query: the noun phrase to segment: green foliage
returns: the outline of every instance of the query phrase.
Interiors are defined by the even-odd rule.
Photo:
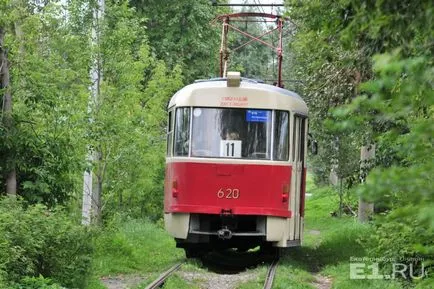
[[[364,95],[357,98],[348,105],[334,111],[332,118],[342,120],[337,126],[338,130],[350,132],[365,127],[364,135],[374,139],[379,149],[377,164],[382,166],[372,171],[367,179],[367,183],[359,188],[359,193],[369,200],[385,204],[393,211],[376,221],[377,233],[372,236],[367,244],[368,252],[373,256],[383,256],[396,259],[412,257],[420,257],[428,265],[432,263],[433,243],[432,207],[434,200],[431,187],[433,171],[433,133],[432,110],[434,96],[432,92],[432,57],[408,57],[409,54],[423,55],[427,52],[422,48],[428,41],[430,33],[421,27],[430,21],[426,19],[432,14],[432,7],[408,2],[405,7],[390,1],[380,1],[375,6],[348,4],[347,10],[352,16],[348,24],[342,23],[343,31],[338,39],[347,50],[354,50],[348,45],[349,41],[358,42],[366,47],[369,54],[395,47],[401,47],[396,52],[375,57],[372,76],[374,79],[360,86]]]
[[[95,178],[102,184],[104,216],[109,216],[120,210],[136,217],[150,217],[156,219],[161,215],[162,202],[161,193],[163,191],[166,105],[172,94],[182,86],[181,69],[176,65],[172,70],[168,69],[164,61],[156,60],[151,52],[143,22],[133,8],[129,7],[127,1],[107,2],[104,19],[101,25],[101,45],[93,47],[94,53],[100,58],[102,75],[99,94],[91,106],[89,117],[92,121],[88,125],[88,132],[84,141],[95,151],[96,158],[91,165]]]
[[[6,199],[0,199],[0,272],[5,282],[27,285],[37,286],[38,282],[49,284],[49,281],[41,279],[22,279],[26,277],[44,276],[64,286],[78,288],[84,288],[89,274],[92,250],[92,246],[89,240],[91,236],[87,230],[70,219],[68,215],[61,210],[48,211],[43,205],[23,207],[24,203]]]
[[[138,216],[150,215],[157,219],[161,212],[161,199],[158,193],[162,191],[164,174],[165,120],[165,105],[172,94],[182,86],[181,70],[178,66],[168,69],[163,61],[156,60],[151,54],[143,21],[125,1],[107,2],[104,21],[100,25],[101,43],[97,46],[90,45],[92,18],[92,10],[88,3],[77,0],[62,6],[50,2],[42,4],[37,9],[30,3],[2,3],[10,16],[4,20],[7,28],[6,39],[12,76],[11,84],[14,102],[14,129],[9,131],[0,124],[0,160],[0,175],[5,175],[12,166],[16,166],[18,177],[18,194],[31,203],[43,203],[51,207],[57,204],[65,204],[72,197],[79,197],[82,186],[82,173],[86,166],[93,168],[96,178],[102,182],[104,194],[104,208],[111,209],[106,213],[121,209]],[[95,55],[101,55],[102,80],[98,100],[88,108],[90,79],[89,68]],[[98,152],[98,160],[91,164],[85,164],[85,156],[88,146]],[[4,187],[3,176],[0,180],[0,186]],[[14,27],[20,27],[19,35]]]
[[[358,172],[359,166],[359,148],[365,141],[363,127],[359,127],[358,130],[340,130],[329,124],[341,123],[343,126],[346,122],[346,116],[331,115],[328,111],[348,102],[358,94],[357,85],[362,81],[370,76],[369,55],[358,49],[357,45],[353,45],[350,49],[346,49],[340,39],[341,31],[346,27],[348,19],[343,17],[351,5],[348,1],[304,1],[302,5],[296,1],[290,2],[294,7],[289,11],[289,15],[298,25],[297,32],[289,47],[292,59],[291,78],[303,80],[295,85],[295,89],[306,101],[310,110],[310,131],[319,144],[318,155],[310,157],[317,183],[327,184],[330,170],[334,169],[339,178],[351,178],[346,182],[347,186],[355,182],[351,180]]]
[[[171,70],[177,65],[181,65],[186,83],[190,83],[195,79],[213,77],[218,73],[218,50],[220,42],[219,29],[210,25],[211,20],[225,10],[219,8],[213,7],[209,0],[186,0],[176,1],[142,0],[132,0],[131,3],[146,20],[147,32],[152,51],[158,59],[164,60]]]
[[[418,258],[424,262],[414,261],[415,268],[420,268],[421,263],[429,267],[433,266],[434,243],[432,237],[434,233],[434,216],[432,209],[434,202],[434,194],[432,190],[432,177],[434,173],[434,156],[433,139],[434,133],[433,114],[434,96],[432,88],[433,76],[432,60],[421,57],[404,59],[398,53],[377,56],[374,67],[379,78],[363,85],[364,90],[371,96],[364,99],[363,106],[359,105],[352,107],[372,122],[380,122],[386,119],[392,122],[400,121],[407,129],[404,133],[398,128],[388,130],[386,137],[382,133],[379,137],[383,146],[391,147],[401,161],[387,167],[380,167],[373,170],[369,176],[366,185],[359,187],[359,193],[372,201],[385,203],[392,210],[384,217],[377,219],[376,225],[378,233],[370,238],[370,254],[374,255],[380,255],[395,259]],[[369,115],[364,112],[374,108],[378,113]]]
[[[80,163],[84,156],[79,144],[84,117],[88,81],[86,59],[88,55],[85,40],[74,34],[68,26],[62,25],[60,16],[63,12],[60,6],[50,3],[44,4],[39,12],[31,3],[13,2],[15,4],[6,6],[6,11],[15,16],[4,26],[6,30],[6,38],[5,42],[9,52],[8,57],[11,75],[11,88],[13,99],[13,107],[14,127],[8,131],[0,125],[0,139],[0,159],[5,160],[0,166],[0,175],[5,174],[13,165],[17,168],[18,193],[31,203],[41,202],[51,206],[58,203],[63,204],[70,198],[76,187],[73,172],[80,169]],[[3,187],[3,179],[0,183]]]
[[[311,129],[320,142],[320,155],[312,162],[320,180],[325,180],[328,172],[333,146],[329,146],[331,137],[345,135],[345,151],[354,153],[351,162],[362,144],[376,143],[376,158],[373,169],[368,175],[366,183],[357,187],[356,192],[364,198],[382,206],[384,210],[381,217],[376,218],[374,224],[376,233],[364,241],[364,246],[371,257],[388,257],[396,259],[414,257],[424,259],[427,266],[432,266],[433,242],[433,218],[432,209],[434,201],[432,192],[433,158],[433,69],[432,46],[433,30],[426,27],[432,27],[433,5],[424,1],[376,1],[372,2],[342,1],[319,1],[311,0],[291,7],[290,16],[301,25],[292,46],[296,57],[294,74],[306,76],[306,80],[300,87],[311,108]],[[431,277],[420,284],[430,284]],[[356,176],[357,166],[356,161],[353,168]],[[351,169],[345,168],[345,174],[350,173]],[[296,5],[298,1],[287,1]]]
[[[38,277],[27,277],[23,278],[21,282],[13,287],[13,289],[59,289],[66,288],[54,283],[49,279],[40,276]]]
[[[358,223],[354,217],[348,217],[336,218],[331,216],[330,212],[336,208],[337,197],[332,188],[328,187],[321,187],[311,190],[312,196],[306,199],[306,209],[304,239],[303,245],[301,248],[289,250],[288,254],[281,260],[279,267],[284,267],[279,269],[289,273],[285,274],[278,274],[277,279],[284,279],[282,283],[287,286],[281,286],[281,288],[299,288],[294,284],[292,276],[302,276],[299,271],[306,271],[323,276],[327,277],[332,284],[332,288],[395,288],[403,288],[399,283],[391,280],[372,280],[366,279],[358,280],[350,279],[350,267],[349,262],[351,257],[364,257],[366,254],[365,244],[360,240],[365,236],[373,235],[376,231],[368,224],[364,224]],[[301,280],[301,284],[317,285],[311,276],[310,280],[305,277]]]

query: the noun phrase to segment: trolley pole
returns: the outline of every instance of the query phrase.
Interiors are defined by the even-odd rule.
[[[227,68],[228,55],[227,44],[227,36],[229,28],[228,25],[229,21],[229,17],[226,17],[223,22],[222,31],[221,43],[220,54],[220,77],[222,77],[226,76]]]
[[[212,23],[219,21],[222,23],[221,38],[221,42],[219,54],[220,62],[220,77],[226,77],[229,61],[230,54],[254,42],[258,42],[272,49],[277,55],[278,67],[278,78],[274,85],[281,87],[283,87],[282,71],[283,51],[283,37],[284,21],[289,20],[289,18],[267,13],[245,12],[239,12],[241,13],[236,13],[220,15],[215,18]],[[246,23],[251,22],[258,22],[262,21],[275,23],[275,27],[259,35],[254,35],[245,31],[233,24],[235,22],[242,22]],[[233,48],[232,47],[229,53],[228,44],[228,34],[231,29],[249,39],[237,47]],[[277,45],[263,38],[275,31],[277,31],[279,39]],[[261,18],[265,20],[258,20],[254,18]]]
[[[282,34],[283,22],[282,18],[279,18],[278,21],[279,40],[278,49],[277,47],[278,63],[278,86],[282,88],[283,87],[282,78],[282,71],[283,51],[283,47]]]

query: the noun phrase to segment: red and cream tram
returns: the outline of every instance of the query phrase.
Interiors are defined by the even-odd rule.
[[[242,251],[259,246],[287,247],[300,245],[302,237],[303,223],[306,168],[307,124],[308,109],[305,103],[297,94],[278,87],[240,78],[239,73],[228,72],[228,77],[197,82],[181,89],[171,99],[168,108],[168,127],[164,209],[165,228],[175,239],[178,247],[185,248],[188,257],[203,250],[231,248],[237,248]]]

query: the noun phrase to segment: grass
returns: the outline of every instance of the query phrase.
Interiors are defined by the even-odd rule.
[[[370,234],[372,229],[369,225],[359,223],[354,217],[344,216],[340,218],[332,217],[330,213],[336,209],[338,202],[337,194],[330,188],[316,188],[309,177],[307,183],[307,191],[313,195],[306,200],[305,228],[303,246],[299,248],[289,248],[281,260],[276,279],[276,288],[315,288],[316,276],[322,276],[331,280],[333,288],[345,289],[362,288],[378,288],[397,289],[402,287],[397,283],[389,280],[356,280],[350,279],[350,258],[365,256],[365,252],[359,240],[362,235]]]
[[[105,288],[98,279],[103,276],[130,274],[138,274],[149,277],[147,279],[151,280],[156,277],[155,272],[162,271],[184,258],[184,252],[180,249],[176,249],[174,240],[161,227],[149,221],[141,220],[130,220],[123,222],[119,222],[106,229],[94,240],[96,248],[93,264],[94,272],[94,277],[89,284],[88,289],[100,289]],[[146,284],[147,280],[142,283]]]
[[[100,275],[108,275],[116,273],[153,272],[156,270],[161,270],[182,259],[183,257],[183,251],[175,248],[175,242],[164,230],[151,222],[140,220],[132,220],[119,224],[118,229],[102,235],[96,242],[97,247],[94,265],[95,271]]]

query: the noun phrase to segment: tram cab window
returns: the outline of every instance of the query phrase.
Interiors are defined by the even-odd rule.
[[[166,155],[169,156],[171,155],[171,151],[173,134],[172,130],[173,128],[172,124],[173,112],[170,110],[168,114],[167,129],[167,140]]]
[[[287,161],[289,157],[289,113],[286,111],[275,111],[274,128],[274,135],[273,156],[273,160],[283,161]]]
[[[231,108],[203,108],[195,107],[193,111],[192,136],[192,156],[199,157],[234,158],[257,159],[271,159],[271,130],[272,114],[271,110],[258,110]]]
[[[174,154],[176,156],[188,156],[189,150],[189,141],[190,119],[190,108],[181,107],[176,109],[175,122],[175,131]]]

